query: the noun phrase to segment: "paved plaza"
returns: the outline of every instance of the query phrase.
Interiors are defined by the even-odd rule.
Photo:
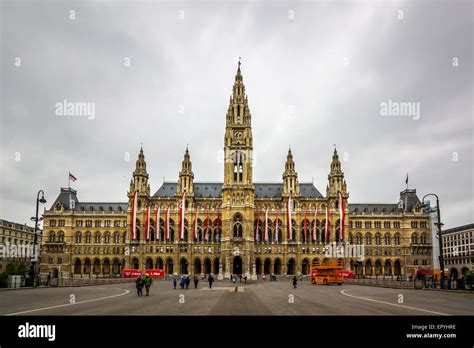
[[[134,283],[128,283],[92,286],[25,289],[0,291],[0,315],[230,315],[472,315],[474,311],[474,294],[426,290],[405,290],[353,285],[331,286],[313,285],[308,281],[300,282],[297,289],[292,288],[290,281],[284,280],[273,282],[258,281],[247,284],[233,284],[228,281],[217,281],[212,289],[208,288],[207,283],[201,282],[197,290],[192,283],[189,290],[173,289],[170,281],[159,280],[154,282],[149,296],[137,296]]]

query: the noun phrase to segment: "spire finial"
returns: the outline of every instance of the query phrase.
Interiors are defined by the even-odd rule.
[[[241,63],[241,59],[243,58],[239,56],[238,66],[240,70]]]

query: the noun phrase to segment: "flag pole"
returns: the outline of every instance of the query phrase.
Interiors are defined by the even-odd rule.
[[[68,172],[68,187],[70,190],[70,175]]]

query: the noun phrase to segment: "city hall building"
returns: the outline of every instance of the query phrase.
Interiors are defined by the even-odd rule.
[[[221,278],[228,278],[231,274],[241,274],[253,278],[263,274],[288,275],[310,273],[312,261],[332,257],[344,258],[345,267],[365,276],[408,276],[416,269],[431,267],[431,237],[429,217],[421,208],[421,203],[414,189],[407,189],[400,193],[399,199],[387,204],[351,203],[348,188],[337,151],[328,157],[328,178],[324,194],[312,183],[299,182],[292,150],[288,151],[286,163],[282,163],[282,181],[273,183],[254,183],[252,161],[253,141],[250,110],[239,63],[226,116],[224,139],[224,182],[195,182],[190,154],[187,147],[176,182],[165,182],[155,193],[151,192],[144,151],[140,149],[127,196],[123,202],[84,202],[79,200],[77,191],[71,188],[61,188],[59,195],[44,216],[44,232],[42,244],[41,273],[64,277],[112,276],[124,269],[162,269],[168,274],[191,274],[212,273]],[[328,254],[328,245],[343,248],[348,245],[363,245],[364,255]]]

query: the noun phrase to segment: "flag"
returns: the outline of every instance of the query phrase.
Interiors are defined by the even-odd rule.
[[[288,240],[291,240],[293,236],[292,235],[292,231],[291,212],[291,193],[290,193],[287,204],[287,236]]]
[[[169,206],[166,211],[165,224],[165,231],[166,237],[165,235],[166,240],[170,241],[170,237],[169,220]]]
[[[317,240],[316,239],[316,225],[318,209],[318,208],[317,204],[316,207],[314,217],[313,235],[313,241]]]
[[[195,218],[194,221],[194,239],[197,240],[198,240],[197,230],[198,224],[198,208],[196,204]]]
[[[179,217],[179,225],[180,233],[179,237],[180,239],[184,239],[184,220],[185,202],[185,193],[182,194],[182,199],[180,204]]]
[[[216,221],[215,232],[216,236],[215,234],[215,240],[218,241],[219,241],[219,237],[218,233],[219,233],[220,215],[220,212],[218,212],[218,216]]]
[[[131,227],[131,239],[134,240],[136,239],[136,223],[137,209],[138,191],[135,191],[133,200],[132,201],[132,212],[131,216],[132,220]]]
[[[209,229],[210,223],[209,215],[209,211],[206,207],[206,226],[204,235],[204,239],[207,240],[208,238]]]
[[[70,171],[69,173],[69,180],[72,180],[74,183],[77,179]]]
[[[307,227],[307,215],[308,209],[307,207],[305,212],[304,219],[304,231],[305,241],[306,243],[308,238]]]
[[[408,172],[406,176],[406,182],[405,180],[407,187],[408,185]]]
[[[268,241],[268,209],[266,209],[265,214],[264,231],[264,240],[267,241]]]
[[[279,241],[278,239],[278,235],[279,219],[279,210],[277,210],[277,214],[275,222],[275,240],[278,244]]]
[[[254,240],[259,241],[258,229],[259,225],[260,212],[260,208],[258,208],[257,213],[257,218],[255,227],[254,236]]]
[[[160,227],[160,208],[159,203],[156,208],[155,219],[155,240],[161,240]]]
[[[326,231],[325,242],[329,242],[328,241],[330,229],[330,224],[329,217],[330,219],[329,208],[329,204],[327,204],[326,207],[326,225],[325,227]]]
[[[345,218],[345,213],[344,198],[342,192],[340,192],[340,224],[341,238],[342,242],[344,240],[345,232],[345,226],[344,222]]]
[[[147,208],[146,216],[145,231],[144,239],[147,240],[149,239],[149,234],[150,226],[149,222],[150,218],[150,208],[151,210],[150,204]]]

